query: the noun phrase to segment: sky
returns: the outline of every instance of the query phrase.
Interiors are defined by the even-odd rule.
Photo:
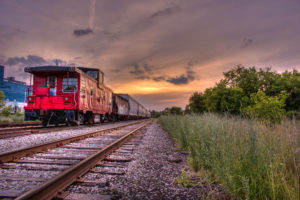
[[[300,70],[300,0],[146,0],[6,0],[0,0],[0,65],[5,65],[5,76],[14,76],[19,80],[28,81],[29,75],[24,73],[24,66],[55,65],[56,61],[61,65],[81,66],[98,68],[105,72],[105,83],[117,93],[127,93],[131,95],[149,109],[161,110],[166,107],[177,106],[184,108],[193,92],[197,91],[201,92],[207,88],[212,87],[222,78],[222,73],[240,64],[246,67],[255,66],[259,68],[272,67],[273,71],[281,72],[294,69]]]

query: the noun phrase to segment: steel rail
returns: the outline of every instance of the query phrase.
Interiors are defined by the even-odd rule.
[[[28,191],[22,195],[15,199],[20,200],[26,200],[30,199],[35,200],[37,199],[42,200],[49,200],[53,198],[70,185],[74,182],[80,177],[86,173],[98,163],[102,160],[113,151],[115,150],[131,139],[137,131],[143,128],[152,122],[152,120],[147,122],[133,131],[131,131],[119,139],[102,149],[91,155],[82,161],[53,178],[38,187]]]
[[[34,133],[41,132],[41,131],[43,127],[39,126],[31,126],[29,127],[25,127],[7,128],[0,128],[0,139],[5,139],[15,137],[29,135]],[[47,130],[50,131],[52,130]]]
[[[75,126],[68,127],[62,126],[57,126],[59,127],[53,126],[44,127],[40,125],[35,125],[37,126],[26,126],[14,127],[10,127],[0,128],[0,139],[5,139],[15,137],[28,135],[33,134],[37,134],[51,132],[65,130],[71,130],[75,129]],[[100,124],[96,124],[97,127]],[[88,126],[86,125],[81,125],[84,126]]]
[[[86,133],[72,137],[52,141],[47,143],[41,144],[36,145],[16,150],[2,153],[0,155],[0,168],[3,163],[10,161],[16,160],[22,157],[24,157],[30,155],[34,153],[43,152],[49,149],[54,148],[73,142],[84,139],[90,137],[92,137],[103,134],[105,132],[110,131],[139,123],[141,123],[141,121],[137,121],[137,122],[130,123],[115,127],[103,129],[104,130],[91,131],[93,132]]]
[[[1,129],[3,127],[16,127],[16,126],[20,127],[25,126],[38,125],[42,125],[40,121],[28,121],[24,122],[1,122],[0,125]]]

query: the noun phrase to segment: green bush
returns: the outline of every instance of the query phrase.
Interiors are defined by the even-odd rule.
[[[10,105],[11,106],[4,107],[2,110],[2,115],[7,117],[11,115],[12,110],[12,106]]]
[[[244,119],[237,117],[225,117],[209,114],[204,114],[199,116],[163,116],[158,119],[163,128],[179,143],[180,147],[190,153],[188,160],[191,165],[195,170],[206,171],[214,182],[220,183],[233,199],[287,199],[298,200],[300,196],[299,185],[300,162],[299,141],[300,135],[298,122],[285,120],[280,124],[272,126],[268,126],[258,121],[250,119]]]
[[[245,109],[245,113],[254,118],[258,118],[267,123],[273,124],[281,122],[285,115],[285,102],[288,96],[286,92],[284,91],[279,94],[281,95],[275,96],[268,96],[263,92],[259,91],[258,93],[252,94],[251,95],[250,101],[252,101],[254,105],[249,106]]]

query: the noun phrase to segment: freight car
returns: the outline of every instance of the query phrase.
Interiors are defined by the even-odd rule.
[[[113,94],[113,112],[114,120],[127,120],[129,117],[129,104],[128,100],[117,94]]]
[[[25,67],[24,71],[31,74],[30,83],[33,75],[33,90],[28,96],[28,103],[25,107],[25,120],[30,120],[41,119],[44,125],[66,123],[78,124],[87,122],[91,124],[111,118],[112,112],[112,90],[104,85],[104,73],[99,69],[79,67],[59,66],[41,66],[37,67]]]
[[[137,101],[129,95],[127,94],[120,94],[118,95],[125,99],[129,102],[129,113],[128,118],[131,119],[139,119],[146,118],[147,116],[147,110]]]

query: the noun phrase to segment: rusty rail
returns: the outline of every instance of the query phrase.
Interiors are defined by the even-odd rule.
[[[115,127],[105,129],[86,133],[69,138],[62,139],[42,144],[32,146],[13,151],[7,152],[0,154],[0,166],[4,163],[10,161],[11,161],[30,155],[34,153],[41,152],[45,151],[49,149],[58,147],[72,142],[84,139],[89,137],[93,137],[104,133],[105,132],[110,131],[139,123],[142,121],[137,121],[139,122],[135,122]]]
[[[100,150],[93,154],[74,166],[68,169],[59,175],[48,181],[36,188],[25,193],[17,198],[17,200],[33,199],[34,200],[38,199],[45,200],[51,199],[56,196],[62,191],[74,182],[80,177],[86,173],[93,167],[102,160],[113,151],[124,144],[126,142],[130,140],[134,135],[134,133],[143,128],[152,122],[151,120],[138,128],[128,133],[121,138],[104,148]]]

